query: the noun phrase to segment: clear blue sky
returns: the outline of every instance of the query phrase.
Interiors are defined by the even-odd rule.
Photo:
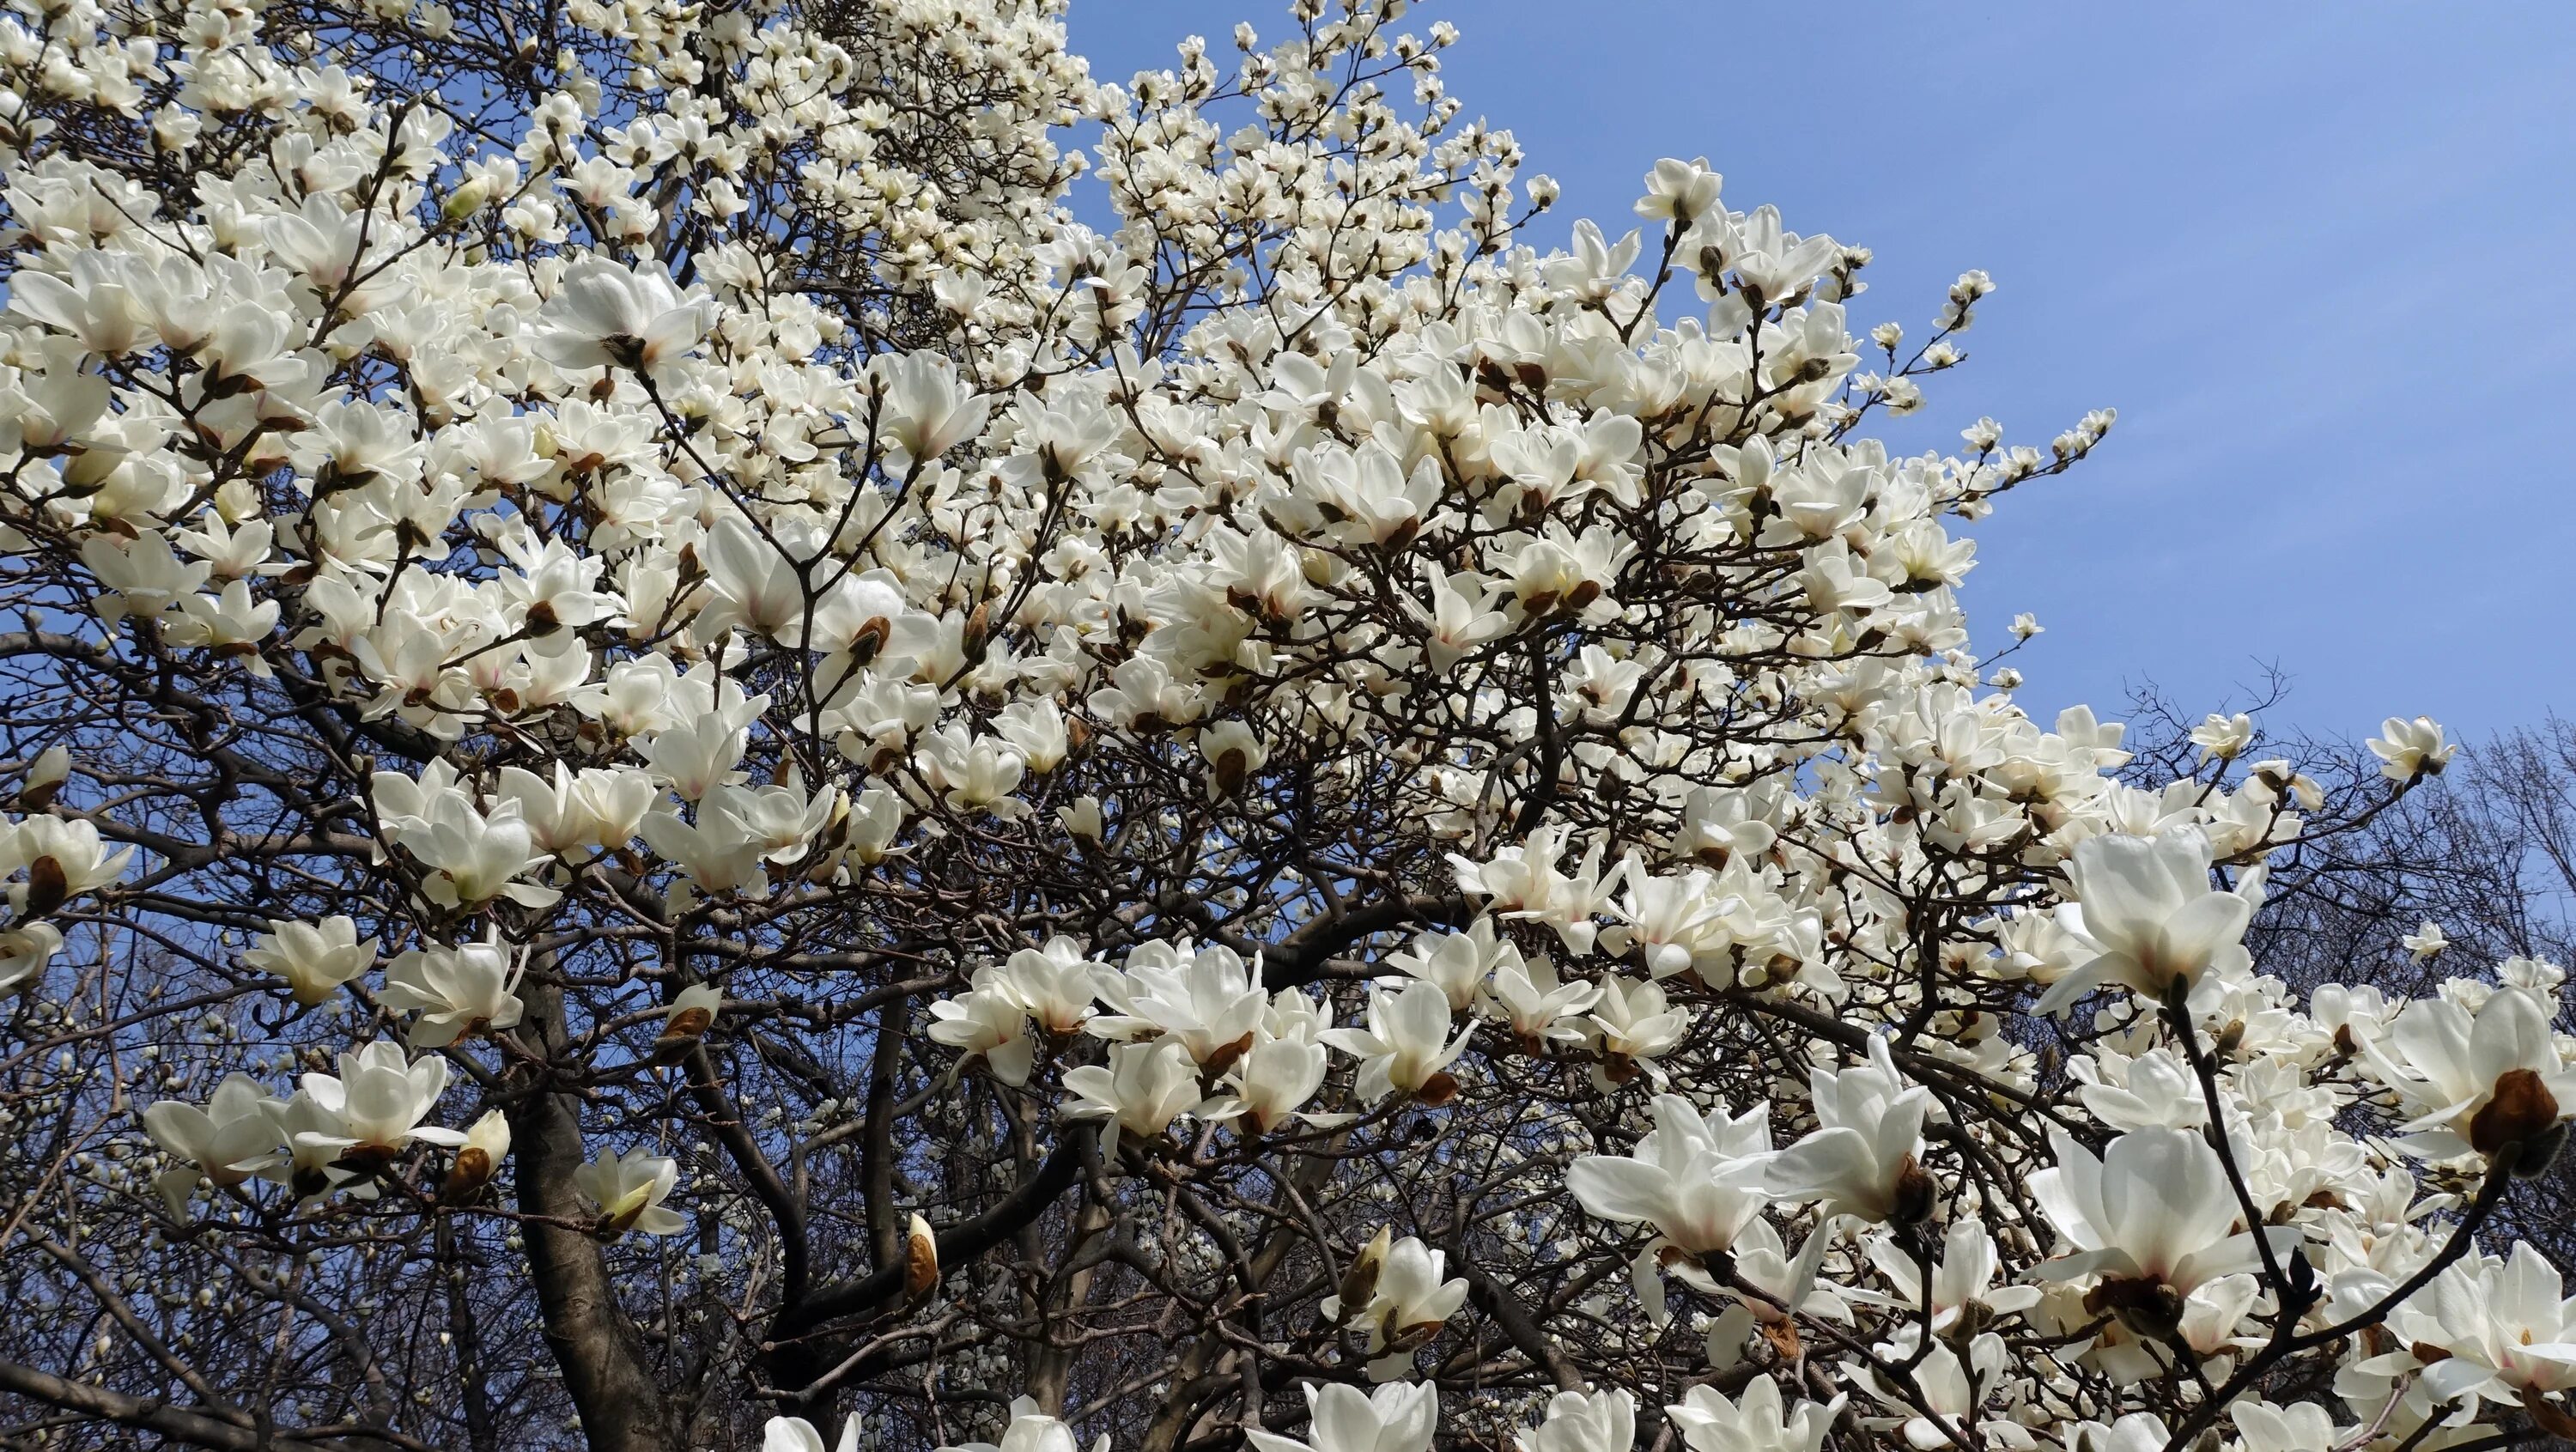
[[[2084,699],[2112,707],[2149,679],[2191,711],[2217,706],[2275,662],[2295,679],[2278,724],[2365,735],[2385,713],[2432,714],[2471,736],[2576,707],[2576,522],[2567,445],[2576,322],[2576,4],[1850,4],[1808,12],[1728,4],[1480,0],[1422,7],[1416,28],[1445,15],[1464,31],[1446,73],[1466,109],[1510,130],[1565,190],[1545,243],[1586,215],[1616,236],[1655,157],[1707,155],[1736,208],[1777,203],[1788,226],[1875,248],[1854,328],[1891,316],[1918,336],[1956,273],[1983,266],[2000,285],[1966,342],[1972,361],[1935,387],[1922,417],[1882,431],[1901,449],[1945,443],[1981,413],[2037,445],[2095,405],[2117,406],[2122,422],[2102,451],[2071,476],[2009,499],[1985,525],[1966,599],[1979,644],[1995,650],[2014,611],[2033,611],[2049,631],[2018,657],[2035,710]],[[1284,34],[1285,6],[1241,0],[1072,0],[1071,38],[1104,80],[1171,63],[1171,44],[1195,31],[1223,58],[1235,20]]]

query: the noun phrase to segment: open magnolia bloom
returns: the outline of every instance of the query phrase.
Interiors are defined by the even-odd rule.
[[[1690,1452],[1818,1452],[1846,1401],[1842,1394],[1825,1403],[1801,1402],[1793,1413],[1788,1411],[1777,1382],[1767,1377],[1756,1377],[1732,1400],[1716,1387],[1703,1384],[1689,1387],[1682,1402],[1664,1408]]]
[[[2067,871],[2079,901],[2059,911],[2069,927],[2096,950],[2095,956],[2052,985],[2033,1008],[2040,1013],[2056,1012],[2105,983],[2125,987],[2159,1004],[2179,990],[2187,993],[2210,973],[2241,974],[2251,966],[2241,942],[2255,905],[2248,898],[2210,886],[2212,851],[2204,833],[2182,828],[2147,838],[2108,834],[2079,843]]]
[[[928,1031],[933,1040],[979,1058],[997,1081],[1015,1087],[1026,1083],[1033,1065],[1036,1046],[1029,1032],[1029,1013],[1023,992],[1008,968],[989,964],[975,972],[972,992],[935,1002],[929,1007],[933,1021]]]
[[[1092,1015],[1096,997],[1109,974],[1104,966],[1087,958],[1076,940],[1061,936],[1049,939],[1041,948],[1019,950],[1006,961],[1001,981],[1044,1033],[1063,1038],[1084,1028]]]
[[[1836,1072],[1820,1068],[1812,1074],[1811,1091],[1820,1127],[1771,1159],[1765,1181],[1773,1195],[1792,1200],[1822,1200],[1826,1215],[1854,1215],[1873,1222],[1920,1223],[1933,1212],[1934,1183],[1917,1158],[1931,1101],[1928,1090],[1909,1084],[1897,1071],[1885,1040],[1874,1036],[1868,1043],[1868,1064]]]
[[[1437,1104],[1455,1090],[1455,1080],[1445,1069],[1463,1053],[1475,1029],[1472,1022],[1451,1036],[1452,1017],[1447,996],[1437,985],[1416,978],[1393,992],[1373,987],[1367,1003],[1365,1027],[1327,1029],[1319,1037],[1323,1043],[1362,1060],[1355,1091],[1363,1101],[1375,1101],[1394,1091]]]
[[[274,921],[243,956],[244,965],[284,979],[295,1002],[309,1007],[327,999],[335,990],[366,972],[377,961],[377,940],[358,940],[356,923],[350,917],[336,915],[317,924],[292,921]]]
[[[1637,1142],[1630,1156],[1586,1156],[1567,1168],[1566,1187],[1589,1214],[1617,1222],[1647,1224],[1658,1233],[1633,1262],[1636,1284],[1651,1316],[1663,1314],[1660,1269],[1667,1263],[1706,1292],[1718,1287],[1706,1264],[1727,1251],[1772,1202],[1766,1186],[1773,1159],[1767,1102],[1731,1119],[1721,1108],[1703,1115],[1687,1098],[1666,1093],[1653,1099],[1654,1128]]]
[[[1989,1332],[1970,1338],[1962,1350],[1947,1341],[1935,1340],[1918,1361],[1913,1358],[1910,1337],[1881,1347],[1880,1363],[1915,1361],[1909,1376],[1913,1389],[1882,1374],[1875,1365],[1854,1363],[1849,1368],[1856,1384],[1888,1414],[1869,1421],[1898,1433],[1906,1446],[1921,1452],[1956,1444],[1964,1432],[1973,1431],[2006,1447],[2030,1447],[2028,1433],[2009,1422],[1979,1419],[1980,1387],[1994,1384],[2003,1374],[2010,1353],[2002,1336]]]
[[[1228,1076],[1227,1089],[1254,1133],[1265,1133],[1282,1125],[1315,1096],[1324,1084],[1330,1063],[1324,1045],[1302,1035],[1284,1037],[1257,1030],[1251,1047],[1238,1058]]]
[[[2472,1153],[2493,1157],[2512,1145],[2530,1170],[2547,1163],[2563,1125],[2576,1111],[2576,1076],[2562,1056],[2548,1006],[2533,992],[2509,987],[2492,992],[2473,1012],[2446,996],[2415,1001],[2399,1012],[2383,1039],[2374,1037],[2364,1046],[2382,1081],[2402,1095],[2416,1116],[2404,1126],[2408,1152],[2430,1159],[2445,1159]]]
[[[2028,1285],[1997,1285],[2000,1262],[1993,1240],[1980,1220],[1970,1217],[1954,1220],[1946,1227],[1929,1284],[1929,1300],[1936,1334],[1965,1319],[1980,1324],[2029,1309],[2041,1300],[2041,1289]],[[1866,1253],[1890,1286],[1882,1302],[1891,1307],[1918,1308],[1926,1304],[1926,1288],[1915,1258],[1886,1235],[1871,1237]],[[1878,1293],[1865,1293],[1871,1299],[1879,1299]]]
[[[1121,1041],[1159,1035],[1183,1048],[1197,1065],[1220,1072],[1247,1044],[1267,1002],[1259,984],[1257,962],[1248,966],[1241,956],[1217,944],[1198,948],[1152,943],[1138,949],[1126,962],[1123,975],[1100,980],[1117,1012],[1091,1019],[1087,1026],[1097,1036]]]
[[[2177,1129],[2153,1127],[2118,1136],[2099,1159],[2061,1130],[2052,1134],[2055,1163],[2031,1176],[2030,1191],[2067,1252],[2042,1264],[2039,1273],[2051,1280],[2098,1277],[2086,1308],[2115,1313],[2144,1332],[2169,1333],[2183,1317],[2185,1298],[2205,1282],[2254,1269],[2262,1255],[2252,1234],[2241,1228],[2239,1208],[2217,1153],[2200,1134]],[[2301,1237],[2294,1227],[2272,1226],[2260,1231],[2285,1256]]]
[[[1712,1370],[1729,1370],[1743,1364],[1757,1336],[1775,1355],[1791,1354],[1804,1343],[1798,1326],[1820,1322],[1847,1324],[1852,1320],[1852,1302],[1834,1285],[1819,1282],[1825,1255],[1841,1240],[1839,1220],[1830,1217],[1810,1230],[1793,1258],[1768,1220],[1756,1219],[1739,1234],[1727,1253],[1736,1271],[1736,1298],[1710,1322],[1702,1345]],[[1650,1293],[1649,1310],[1659,1303]]]
[[[245,1075],[227,1075],[204,1108],[174,1100],[159,1101],[145,1108],[142,1122],[157,1144],[190,1164],[164,1173],[155,1184],[177,1219],[188,1195],[200,1182],[222,1187],[237,1184],[274,1164],[284,1132],[280,1119],[281,1105]]]
[[[441,1049],[467,1034],[512,1027],[520,1021],[524,1006],[513,990],[524,967],[524,957],[496,935],[452,948],[440,946],[407,951],[388,965],[381,1001],[397,1011],[416,1010],[420,1013],[406,1039],[414,1049]]]
[[[1319,1313],[1337,1325],[1366,1331],[1371,1377],[1382,1382],[1400,1374],[1413,1360],[1413,1353],[1434,1338],[1467,1297],[1468,1285],[1463,1278],[1443,1278],[1445,1253],[1425,1245],[1418,1237],[1392,1238],[1391,1228],[1383,1227],[1346,1270],[1338,1293],[1319,1304]]]
[[[606,1151],[580,1167],[574,1176],[574,1187],[599,1207],[601,1233],[611,1239],[633,1229],[654,1235],[671,1235],[690,1229],[693,1222],[662,1204],[677,1184],[678,1162],[640,1147],[621,1153]]]
[[[2474,1255],[2446,1270],[2433,1284],[2402,1305],[2389,1324],[2405,1348],[2376,1359],[2376,1369],[2398,1372],[2423,1363],[2421,1388],[2433,1405],[2458,1401],[2474,1406],[2481,1398],[2510,1403],[2576,1388],[2576,1297],[2564,1296],[2560,1272],[2525,1242],[2503,1257]]]
[[[447,1147],[464,1143],[463,1133],[420,1122],[435,1109],[449,1079],[447,1062],[433,1055],[411,1060],[392,1042],[378,1039],[339,1057],[339,1077],[312,1072],[302,1076],[302,1091],[328,1119],[329,1128],[295,1134],[297,1144],[339,1150],[346,1159],[384,1162],[414,1140]]]
[[[1393,1381],[1367,1394],[1345,1383],[1306,1384],[1306,1395],[1311,1412],[1310,1436],[1302,1441],[1254,1428],[1245,1429],[1246,1440],[1259,1452],[1429,1452],[1437,1423],[1439,1406],[1434,1386]]]
[[[1627,1390],[1615,1389],[1595,1392],[1561,1391],[1548,1400],[1544,1421],[1515,1435],[1517,1452],[1614,1452],[1635,1445],[1636,1400]]]
[[[708,304],[686,302],[667,274],[654,265],[630,269],[596,257],[582,257],[567,269],[557,290],[540,313],[537,348],[550,362],[572,369],[623,367],[650,376],[663,376],[704,335],[713,318]]]
[[[828,1444],[813,1424],[802,1418],[785,1416],[771,1418],[765,1426],[761,1452],[860,1452],[861,1418],[856,1412],[846,1417],[838,1443]]]
[[[1148,1042],[1111,1044],[1107,1066],[1086,1065],[1069,1070],[1064,1076],[1065,1088],[1079,1098],[1065,1110],[1070,1118],[1100,1118],[1108,1123],[1103,1150],[1114,1149],[1121,1134],[1158,1138],[1177,1117],[1197,1111],[1203,1103],[1200,1073],[1182,1044],[1165,1038]]]
[[[1077,1452],[1081,1445],[1068,1425],[1059,1418],[1043,1413],[1032,1398],[1021,1396],[1013,1399],[1008,1408],[1009,1418],[998,1443],[968,1442],[941,1447],[937,1452]],[[1105,1433],[1091,1446],[1091,1452],[1106,1452],[1108,1437]]]

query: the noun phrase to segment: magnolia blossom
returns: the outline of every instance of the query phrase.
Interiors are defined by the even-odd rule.
[[[1775,1379],[1759,1375],[1748,1382],[1739,1397],[1731,1399],[1711,1385],[1694,1385],[1685,1392],[1683,1401],[1664,1409],[1690,1452],[1818,1452],[1845,1400],[1839,1395],[1828,1403],[1801,1402],[1793,1413],[1789,1411]]]
[[[663,1202],[677,1184],[678,1162],[640,1147],[622,1153],[605,1151],[580,1167],[572,1176],[574,1188],[599,1207],[601,1232],[611,1238],[634,1228],[653,1235],[672,1235],[692,1228],[692,1220],[666,1207]]]
[[[2427,717],[2418,716],[2410,720],[2391,716],[2384,721],[2380,736],[2370,740],[2367,747],[2381,760],[2383,774],[2393,781],[2410,784],[2425,775],[2439,775],[2455,756],[2458,747],[2445,741],[2442,726]]]
[[[178,1100],[160,1100],[146,1107],[142,1117],[146,1129],[161,1147],[189,1163],[187,1167],[167,1172],[155,1182],[174,1219],[182,1218],[186,1196],[201,1182],[223,1187],[237,1184],[273,1164],[283,1134],[279,1104],[247,1076],[236,1074],[225,1077],[204,1109]]]
[[[1839,1071],[1818,1068],[1810,1078],[1819,1127],[1772,1160],[1765,1181],[1778,1196],[1823,1200],[1828,1214],[1854,1214],[1872,1221],[1920,1222],[1931,1214],[1934,1184],[1918,1160],[1923,1125],[1932,1105],[1927,1089],[1909,1085],[1896,1069],[1884,1038],[1869,1040],[1867,1065]]]
[[[1068,1425],[1059,1418],[1042,1413],[1033,1399],[1022,1396],[1014,1398],[1009,1407],[1010,1418],[1000,1443],[970,1442],[940,1448],[937,1452],[1077,1452],[1079,1445]],[[1104,1452],[1110,1442],[1105,1433],[1092,1444],[1091,1452]]]
[[[2105,1281],[2101,1307],[2135,1317],[2141,1326],[2174,1325],[2182,1315],[2182,1299],[2205,1282],[2252,1268],[2260,1255],[2252,1234],[2241,1228],[2238,1205],[2216,1151],[2198,1133],[2156,1126],[2122,1135],[2099,1158],[2060,1130],[2052,1133],[2055,1164],[2032,1175],[2030,1190],[2066,1252],[2042,1267],[2052,1280],[2097,1275]],[[2261,1231],[2283,1254],[2299,1235],[2292,1227],[2268,1227]]]
[[[410,950],[388,965],[382,1001],[395,1011],[416,1010],[421,1014],[407,1036],[414,1049],[445,1047],[467,1033],[511,1028],[519,1022],[525,1007],[514,991],[526,960],[495,934],[478,943]]]
[[[1326,1079],[1329,1058],[1324,1045],[1308,1037],[1260,1033],[1235,1063],[1227,1081],[1228,1092],[1256,1134],[1278,1128],[1313,1099]],[[1334,1116],[1308,1117],[1328,1123]]]
[[[1659,984],[1609,975],[1603,977],[1586,1023],[1605,1060],[1597,1075],[1605,1085],[1622,1081],[1640,1067],[1658,1087],[1665,1081],[1665,1072],[1656,1061],[1680,1045],[1689,1031],[1692,1016],[1687,1008],[1671,1006],[1669,996]]]
[[[421,1123],[435,1108],[449,1080],[447,1061],[433,1055],[410,1061],[394,1043],[378,1039],[339,1057],[339,1076],[309,1073],[301,1077],[302,1092],[330,1118],[332,1129],[300,1132],[294,1138],[299,1145],[341,1149],[349,1157],[389,1157],[413,1140],[450,1147],[465,1142],[460,1132]]]
[[[550,361],[567,368],[624,367],[653,377],[664,373],[702,337],[712,318],[706,304],[686,302],[667,274],[657,267],[627,268],[594,256],[575,259],[539,316],[547,330],[537,340],[538,350]]]
[[[1392,1381],[1367,1394],[1345,1383],[1305,1383],[1311,1424],[1307,1440],[1299,1441],[1257,1428],[1246,1428],[1244,1435],[1258,1452],[1429,1452],[1439,1415],[1435,1386]]]
[[[1258,981],[1258,969],[1226,947],[1154,944],[1144,945],[1128,958],[1123,977],[1100,980],[1105,995],[1120,1012],[1091,1019],[1088,1030],[1104,1038],[1124,1039],[1152,1032],[1180,1045],[1199,1066],[1218,1071],[1247,1048],[1267,1001]]]
[[[2506,1257],[2474,1256],[2449,1268],[2433,1285],[2401,1306],[2391,1324],[2408,1349],[2390,1357],[2429,1362],[2422,1372],[2423,1386],[2436,1403],[2486,1398],[2513,1403],[2532,1393],[2554,1393],[2576,1387],[2576,1297],[2564,1296],[2559,1271],[2527,1243],[2517,1243]]]
[[[470,1204],[495,1177],[512,1144],[512,1136],[505,1112],[495,1109],[486,1111],[467,1128],[463,1143],[455,1151],[449,1172],[439,1187],[441,1199],[450,1204]]]
[[[1108,973],[1103,966],[1087,958],[1076,940],[1060,936],[1049,939],[1041,948],[1018,950],[1006,961],[1001,981],[1044,1032],[1061,1038],[1085,1028]]]
[[[1621,1452],[1634,1446],[1636,1405],[1634,1397],[1622,1388],[1593,1392],[1560,1392],[1550,1399],[1542,1424],[1517,1434],[1516,1445],[1522,1452]]]
[[[2368,1051],[2383,1080],[2403,1096],[2417,1116],[2406,1125],[2408,1150],[2434,1160],[2473,1153],[2494,1156],[2511,1144],[2528,1151],[2576,1111],[2576,1074],[2563,1059],[2547,1006],[2527,990],[2508,988],[2492,993],[2474,1013],[2448,998],[2420,1000],[2399,1013],[2385,1040],[2373,1038]]]
[[[337,914],[318,923],[272,920],[267,933],[260,935],[243,955],[244,965],[285,980],[293,1000],[306,1007],[321,1003],[341,986],[361,976],[375,964],[378,954],[377,939],[358,940],[355,920]]]
[[[2400,945],[2417,962],[2427,962],[2436,957],[2450,945],[2439,923],[2425,918],[2414,932],[2401,936]]]
[[[1396,992],[1372,987],[1366,1006],[1365,1027],[1328,1029],[1319,1035],[1320,1042],[1361,1059],[1355,1092],[1363,1102],[1373,1102],[1397,1091],[1437,1105],[1455,1092],[1456,1082],[1445,1070],[1460,1057],[1473,1033],[1472,1023],[1451,1036],[1452,1015],[1446,994],[1434,983],[1415,979]]]
[[[786,1416],[773,1417],[765,1424],[762,1452],[860,1452],[861,1417],[852,1412],[845,1420],[837,1443],[828,1444],[813,1424],[802,1418]]]
[[[1580,1016],[1603,996],[1602,986],[1580,981],[1561,981],[1552,962],[1544,956],[1523,959],[1515,952],[1495,966],[1488,992],[1490,1010],[1500,1017],[1526,1047],[1536,1051],[1552,1043],[1580,1043],[1585,1036]]]
[[[975,972],[970,993],[932,1003],[930,1010],[933,1021],[928,1033],[934,1041],[963,1050],[968,1056],[979,1057],[996,1080],[1015,1087],[1026,1083],[1034,1061],[1035,1044],[1028,1032],[1028,1007],[1007,968],[989,965]]]
[[[2024,1312],[2040,1302],[2043,1291],[2034,1285],[1997,1285],[2000,1262],[1993,1239],[1980,1219],[1969,1217],[1953,1221],[1946,1229],[1927,1285],[1915,1258],[1889,1236],[1873,1237],[1868,1244],[1868,1257],[1891,1288],[1885,1302],[1893,1307],[1931,1307],[1936,1333],[1972,1316],[1980,1321]]]
[[[2078,846],[2068,871],[2080,903],[2062,910],[2068,926],[2098,954],[2050,987],[2033,1011],[2056,1012],[2104,983],[2116,984],[2158,1001],[2198,983],[2206,973],[2241,974],[2251,962],[2240,942],[2254,907],[2247,897],[2210,887],[2211,851],[2205,835],[2184,829],[2145,839],[2126,836],[2095,837]]]
[[[1160,1136],[1176,1117],[1195,1111],[1202,1103],[1199,1072],[1182,1045],[1169,1040],[1110,1045],[1107,1066],[1085,1065],[1066,1071],[1064,1087],[1078,1099],[1065,1110],[1070,1118],[1099,1118],[1109,1122],[1105,1143],[1113,1148],[1121,1132],[1149,1138]]]
[[[67,901],[88,894],[115,881],[135,855],[132,847],[110,851],[94,824],[86,820],[33,816],[0,827],[0,874],[25,873],[25,877],[7,884],[8,900],[12,911],[35,916],[50,913]]]
[[[1965,1357],[1949,1342],[1935,1341],[1917,1362],[1903,1345],[1886,1347],[1897,1361],[1913,1361],[1911,1379],[1920,1396],[1911,1395],[1879,1374],[1874,1366],[1854,1365],[1855,1382],[1890,1413],[1880,1425],[1892,1426],[1915,1452],[1953,1445],[1961,1429],[1976,1425],[1983,1390],[1994,1385],[2004,1374],[2009,1353],[2002,1336],[1986,1332],[1967,1341]],[[1978,1431],[2011,1428],[2008,1423],[1978,1425]]]
[[[1608,1220],[1650,1225],[1658,1234],[1634,1262],[1639,1290],[1652,1314],[1660,1314],[1662,1302],[1657,1253],[1665,1245],[1696,1262],[1726,1251],[1771,1203],[1765,1185],[1772,1167],[1768,1103],[1759,1103],[1732,1119],[1720,1108],[1704,1115],[1685,1097],[1664,1093],[1653,1100],[1655,1127],[1637,1142],[1630,1156],[1586,1156],[1575,1161],[1566,1171],[1566,1186],[1588,1213]],[[1685,1271],[1706,1283],[1709,1277],[1686,1266]]]
[[[1393,1238],[1391,1228],[1383,1227],[1343,1275],[1340,1291],[1320,1304],[1319,1312],[1341,1326],[1365,1330],[1373,1378],[1389,1380],[1411,1362],[1413,1352],[1434,1337],[1465,1300],[1469,1286],[1464,1278],[1444,1278],[1445,1252],[1429,1248],[1418,1237]]]

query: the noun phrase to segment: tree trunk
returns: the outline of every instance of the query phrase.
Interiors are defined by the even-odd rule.
[[[524,1225],[527,1254],[543,1317],[545,1340],[554,1356],[592,1452],[683,1452],[665,1401],[651,1374],[641,1336],[619,1302],[599,1243],[580,1231],[532,1221]],[[594,1214],[574,1188],[573,1174],[585,1161],[576,1097],[540,1085],[508,1109],[519,1208],[524,1214],[578,1223]],[[560,993],[552,987],[532,984],[521,989],[527,1008],[520,1034],[532,1052],[551,1063],[566,1038]]]

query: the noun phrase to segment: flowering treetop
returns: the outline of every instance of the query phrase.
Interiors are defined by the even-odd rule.
[[[2032,448],[1979,420],[1955,454],[1896,457],[1864,431],[1953,365],[1991,282],[1962,276],[1921,344],[1849,317],[1869,252],[1733,204],[1705,162],[1657,163],[1629,230],[1540,255],[1516,231],[1555,191],[1440,85],[1446,28],[1404,37],[1398,0],[1297,8],[1287,40],[1099,85],[1040,2],[48,0],[0,16],[7,306],[0,355],[8,897],[0,1277],[38,1316],[0,1338],[0,1380],[44,1445],[116,1445],[129,1429],[200,1447],[906,1448],[1618,1452],[1628,1448],[2472,1449],[2567,1430],[2576,1344],[2552,1269],[2478,1233],[2566,1134],[2558,968],[2518,960],[2415,999],[2264,978],[2243,944],[2272,852],[2349,827],[2237,717],[2203,727],[2204,769],[2169,783],[2123,780],[2122,729],[2080,709],[2033,721],[1965,632],[1966,522],[2095,448],[2108,411]],[[2383,805],[2449,761],[2439,726],[2387,725]],[[1077,223],[1066,189],[1088,164],[1118,225]],[[1052,138],[1097,123],[1088,160]]]

